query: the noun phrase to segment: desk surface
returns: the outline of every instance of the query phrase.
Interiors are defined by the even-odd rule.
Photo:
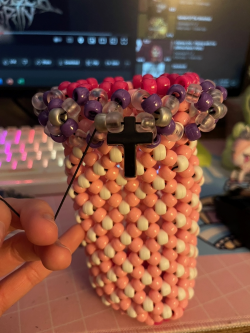
[[[198,259],[198,276],[195,288],[195,296],[191,301],[181,320],[168,322],[159,326],[147,327],[103,305],[89,284],[85,263],[84,248],[79,248],[73,256],[72,265],[64,271],[52,273],[48,278],[36,287],[3,315],[0,321],[0,332],[7,333],[72,333],[95,332],[183,332],[222,330],[232,332],[232,327],[239,327],[235,332],[249,332],[249,328],[243,328],[250,325],[250,253],[244,248],[240,247],[232,250],[216,248],[214,239],[215,235],[214,230],[217,230],[217,237],[228,237],[229,233],[220,223],[211,222],[211,225],[206,224],[200,220],[201,236],[199,240],[199,248],[201,255]],[[202,196],[209,196],[214,194],[221,193],[225,179],[225,173],[218,165],[219,145],[212,144],[210,148],[214,155],[212,166],[204,170],[206,181],[203,189]],[[60,215],[58,225],[60,233],[66,231],[68,227],[74,224],[74,215],[71,201],[68,197]],[[43,198],[56,210],[61,199],[61,196]],[[213,238],[206,237],[203,228],[213,228]]]

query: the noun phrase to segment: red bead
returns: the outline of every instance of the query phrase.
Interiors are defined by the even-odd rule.
[[[87,83],[82,83],[84,84],[80,84],[79,87],[84,87],[88,89],[90,92],[92,90],[92,86],[91,85]]]
[[[147,79],[153,79],[154,78],[153,75],[149,74],[145,74],[142,78],[142,80]]]
[[[157,85],[157,94],[162,95],[162,96],[166,95],[168,90],[170,86],[170,81],[166,76],[162,76],[156,79]]]
[[[113,84],[112,89],[112,95],[116,90],[123,89],[128,90],[128,84],[124,81],[117,81]]]
[[[177,84],[182,85],[187,91],[188,86],[192,83],[191,78],[187,75],[183,75],[178,77],[177,77],[174,83],[175,84]]]
[[[111,90],[112,88],[112,83],[107,81],[106,82],[102,82],[99,86],[99,88],[103,89],[108,94],[108,98],[110,99],[112,94]]]
[[[162,77],[168,77],[169,75],[169,73],[164,73],[160,75],[160,77],[164,76]]]
[[[114,80],[115,82],[120,81],[124,81],[124,78],[120,76],[118,76],[114,78]]]
[[[78,87],[79,85],[79,83],[72,83],[68,85],[67,90],[67,95],[71,98],[72,98],[74,89]]]
[[[133,82],[133,88],[136,89],[140,88],[141,86],[142,79],[142,75],[138,74],[140,75],[135,75],[133,78],[132,84]]]
[[[98,87],[98,81],[94,78],[87,78],[87,83],[88,83],[92,86],[92,90],[93,89]]]
[[[60,84],[58,87],[58,89],[62,91],[66,89],[68,88],[66,87],[70,86],[68,85],[72,83],[68,81],[65,81],[61,83]]]
[[[155,79],[149,79],[147,78],[143,80],[141,84],[141,88],[147,91],[151,94],[153,94],[157,93],[157,84]]]
[[[179,77],[179,74],[173,73],[174,74],[169,74],[168,77],[170,81],[170,84],[173,85],[177,77]]]
[[[114,78],[110,77],[105,77],[107,78],[104,78],[103,82],[109,82],[113,84],[115,82]]]
[[[80,84],[80,85],[88,83],[86,80],[82,79],[81,79],[76,82]]]

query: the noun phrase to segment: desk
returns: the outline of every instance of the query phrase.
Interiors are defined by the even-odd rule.
[[[116,333],[121,332],[180,332],[215,331],[221,329],[225,332],[249,332],[250,321],[250,253],[244,248],[238,248],[234,250],[221,250],[199,239],[199,248],[201,256],[197,260],[198,276],[195,288],[195,295],[180,320],[167,322],[159,326],[147,327],[132,319],[104,306],[89,284],[85,263],[84,248],[79,248],[73,256],[72,265],[66,270],[52,273],[47,279],[37,286],[4,314],[0,320],[0,332],[7,333],[55,333],[112,332]],[[211,143],[205,143],[214,154],[212,166],[204,170],[206,181],[203,189],[202,196],[206,196],[222,192],[223,185],[226,178],[223,169],[219,167],[218,158],[222,145]],[[68,197],[58,219],[58,225],[60,233],[66,231],[68,227],[74,224],[74,214],[71,201]],[[62,197],[60,196],[42,198],[50,204],[55,212]],[[239,327],[233,331],[233,327]],[[201,220],[200,224],[205,225]]]

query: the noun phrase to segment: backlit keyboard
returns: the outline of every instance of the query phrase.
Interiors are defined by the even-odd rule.
[[[0,128],[0,188],[7,189],[12,188],[21,193],[32,195],[63,193],[67,186],[66,181],[66,177],[64,173],[64,153],[62,144],[56,143],[45,134],[43,127],[39,126],[32,128],[27,126],[19,128],[14,127],[4,128]]]

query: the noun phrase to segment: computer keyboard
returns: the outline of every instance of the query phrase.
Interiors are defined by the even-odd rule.
[[[5,189],[14,189],[22,194],[37,195],[62,193],[67,189],[66,178],[64,171],[64,149],[62,144],[56,143],[45,134],[43,127],[39,126],[31,127],[26,126],[20,128],[12,127],[4,128],[0,128],[0,188]]]

